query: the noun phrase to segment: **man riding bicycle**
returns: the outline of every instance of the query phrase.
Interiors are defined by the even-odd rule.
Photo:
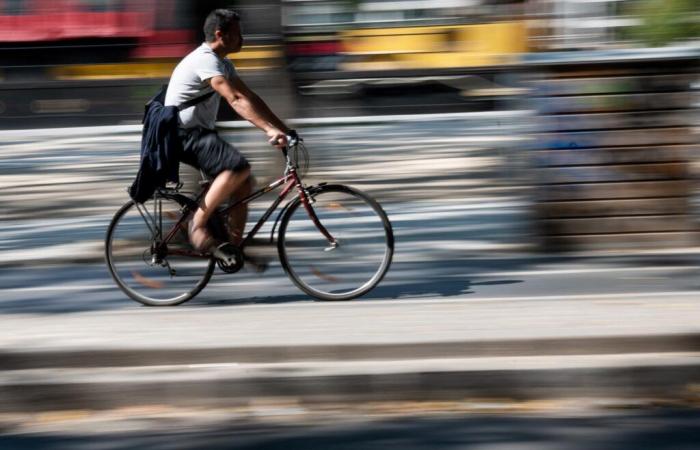
[[[182,60],[175,69],[171,77],[165,99],[165,106],[177,106],[213,91],[213,95],[198,103],[179,112],[179,134],[183,147],[180,161],[201,170],[214,180],[189,223],[188,231],[191,244],[198,250],[215,253],[218,244],[207,227],[208,220],[219,205],[233,196],[240,198],[247,196],[251,191],[251,175],[250,164],[238,150],[219,136],[215,130],[215,122],[221,97],[225,100],[236,113],[266,133],[271,145],[283,149],[287,144],[287,135],[293,133],[270,109],[263,100],[248,87],[239,77],[233,64],[225,55],[241,51],[243,41],[239,14],[227,9],[216,9],[207,16],[204,25],[205,42]],[[236,245],[240,244],[247,217],[247,206],[243,204],[231,210],[228,221],[231,242]]]
[[[114,214],[105,237],[105,255],[109,271],[119,288],[132,299],[148,306],[178,305],[193,298],[208,284],[217,266],[225,273],[234,274],[247,263],[250,270],[259,272],[265,269],[267,256],[246,254],[256,235],[280,206],[270,231],[270,238],[260,242],[275,243],[281,267],[301,291],[320,300],[349,300],[365,294],[377,285],[388,271],[394,251],[394,239],[391,224],[381,205],[368,195],[352,187],[333,183],[304,184],[300,171],[308,162],[308,155],[300,140],[237,75],[226,54],[241,50],[242,40],[239,15],[229,10],[218,9],[209,13],[204,26],[206,41],[182,60],[175,69],[164,97],[162,89],[146,106],[141,149],[141,168],[129,191],[131,199]],[[252,193],[250,165],[244,156],[215,133],[215,121],[222,96],[236,112],[266,133],[272,145],[280,148],[285,159],[282,177]],[[166,182],[178,182],[176,167],[179,162],[194,166],[214,179],[195,197],[162,187]],[[281,191],[243,239],[247,213],[246,204],[277,188]],[[220,219],[228,221],[229,233],[221,234]],[[217,208],[233,195],[237,197],[228,208]],[[184,227],[188,228],[191,245],[181,239]]]

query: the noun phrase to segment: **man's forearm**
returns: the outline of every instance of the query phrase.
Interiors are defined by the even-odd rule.
[[[249,121],[259,128],[267,132],[273,127],[279,129],[280,131],[287,132],[288,128],[269,108],[260,97],[256,95],[249,97],[240,97],[229,103],[231,107],[243,118]]]
[[[277,128],[281,131],[286,132],[290,130],[283,121],[277,117],[274,113],[268,106],[259,96],[255,95],[251,101],[258,111],[262,112],[263,117],[264,117]]]

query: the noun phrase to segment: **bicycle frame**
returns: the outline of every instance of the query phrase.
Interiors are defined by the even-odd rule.
[[[312,206],[313,201],[310,197],[309,190],[303,184],[294,164],[290,161],[287,148],[283,152],[287,161],[287,165],[284,176],[242,199],[235,202],[224,209],[215,213],[221,217],[240,205],[247,204],[280,187],[284,186],[281,192],[241,242],[240,246],[241,250],[251,241],[277,208],[287,197],[292,190],[296,187],[301,202],[310,218],[318,230],[328,241],[333,248],[338,245],[337,241],[321,223]],[[202,190],[192,202],[191,198],[176,193],[174,194],[160,193],[160,196],[176,198],[176,196],[187,198],[189,201],[178,221],[160,242],[154,242],[154,255],[170,253],[184,256],[199,257],[211,257],[209,253],[184,250],[165,250],[167,245],[171,241],[190,215],[194,212],[207,192],[211,184],[207,182]],[[154,223],[153,240],[155,241],[162,236],[162,229]],[[159,209],[155,213],[159,218],[161,214],[158,201],[154,207]],[[137,204],[139,211],[148,224],[146,218],[141,210],[142,207]]]

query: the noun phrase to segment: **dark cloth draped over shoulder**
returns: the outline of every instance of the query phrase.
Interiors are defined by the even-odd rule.
[[[143,125],[140,159],[140,167],[135,180],[129,190],[130,197],[138,203],[142,203],[152,196],[156,189],[163,186],[168,182],[179,183],[179,161],[182,150],[182,143],[178,135],[178,108],[174,106],[164,106],[165,89],[162,89],[157,95],[146,104]]]

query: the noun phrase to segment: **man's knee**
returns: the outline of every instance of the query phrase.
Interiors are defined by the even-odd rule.
[[[224,181],[228,184],[238,185],[244,182],[250,178],[250,167],[239,171],[226,170],[217,175],[225,180]]]
[[[256,184],[255,176],[249,171],[248,177],[247,178],[240,189],[245,190],[249,192],[252,192]]]

